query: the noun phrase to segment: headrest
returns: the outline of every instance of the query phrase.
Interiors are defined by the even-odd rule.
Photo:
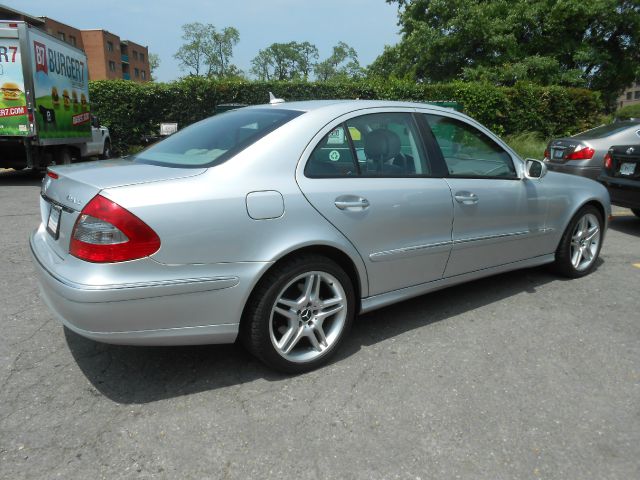
[[[393,158],[399,154],[401,149],[400,139],[394,132],[384,129],[377,129],[370,132],[364,136],[364,150],[367,158],[378,160],[387,160]]]

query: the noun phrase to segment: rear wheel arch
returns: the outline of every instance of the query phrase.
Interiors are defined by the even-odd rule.
[[[319,255],[327,258],[333,261],[343,269],[351,281],[354,290],[356,303],[355,308],[356,315],[360,311],[362,292],[362,284],[358,270],[355,264],[348,254],[341,250],[335,247],[327,245],[313,245],[299,248],[286,253],[277,260],[267,269],[261,274],[259,278],[252,287],[250,292],[244,305],[240,324],[244,323],[248,304],[261,282],[269,273],[282,264],[294,258],[309,255]]]

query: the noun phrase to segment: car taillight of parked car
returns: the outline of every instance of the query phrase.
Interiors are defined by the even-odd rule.
[[[612,168],[613,164],[613,160],[611,155],[610,152],[607,152],[604,157],[604,168],[608,170],[609,170]]]
[[[566,155],[566,160],[584,160],[591,159],[596,151],[593,148],[585,146],[578,146],[571,154]]]
[[[96,263],[109,263],[133,260],[148,256],[156,252],[160,247],[160,240],[157,234],[145,223],[136,216],[118,204],[100,195],[96,195],[82,210],[74,226],[70,246],[70,254],[83,260]]]
[[[544,158],[549,159],[550,157],[550,152],[549,148],[548,148],[544,150]]]

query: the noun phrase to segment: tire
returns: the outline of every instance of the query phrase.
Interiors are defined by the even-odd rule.
[[[66,147],[60,147],[55,153],[55,165],[70,165],[72,162],[72,158],[70,149]]]
[[[351,328],[355,311],[355,295],[353,285],[347,274],[333,260],[317,255],[305,255],[285,261],[268,272],[258,283],[247,304],[240,328],[240,340],[250,352],[271,367],[285,373],[301,373],[315,369],[329,361],[338,349]]]
[[[554,267],[555,271],[568,278],[578,278],[589,274],[594,268],[601,249],[603,236],[603,218],[597,208],[591,205],[586,205],[575,214],[564,233],[556,250]]]
[[[632,212],[635,216],[640,218],[640,209],[631,209]]]
[[[104,143],[103,149],[103,153],[100,155],[100,159],[107,159],[111,158],[112,153],[111,150],[111,145],[110,140],[106,139]]]

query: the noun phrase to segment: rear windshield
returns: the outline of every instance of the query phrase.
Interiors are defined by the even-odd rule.
[[[189,168],[198,168],[214,166],[221,163],[230,158],[271,132],[303,113],[299,111],[267,108],[263,109],[239,109],[219,114],[194,124],[178,132],[131,157],[134,162],[172,167]]]
[[[623,131],[629,128],[634,127],[640,127],[640,122],[619,122],[615,123],[601,126],[573,136],[572,138],[583,139],[597,139],[607,137]]]

